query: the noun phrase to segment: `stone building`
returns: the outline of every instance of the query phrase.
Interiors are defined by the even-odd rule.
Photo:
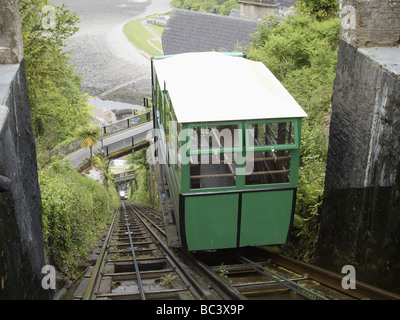
[[[295,5],[297,0],[238,0],[240,7],[240,17],[243,18],[257,20],[262,20],[270,16],[288,8]]]
[[[241,18],[260,20],[264,19],[264,18],[272,15],[278,13],[279,4],[277,0],[263,1],[257,0],[259,1],[249,0],[238,0],[240,7],[240,14]]]

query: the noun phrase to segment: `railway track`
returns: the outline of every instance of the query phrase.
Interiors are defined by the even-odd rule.
[[[84,292],[81,296],[75,294],[75,299],[92,300],[245,300],[273,299],[278,300],[317,300],[400,299],[400,296],[362,283],[357,282],[357,290],[344,290],[340,284],[343,276],[285,257],[267,252],[259,248],[246,248],[223,250],[212,252],[189,253],[179,249],[168,248],[162,215],[153,209],[137,205],[129,201],[124,201],[119,211],[115,215],[103,245]]]
[[[222,265],[227,281],[248,299],[255,300],[371,300],[400,300],[400,295],[357,281],[355,290],[344,289],[341,284],[344,275],[335,273],[280,255],[271,253],[259,248],[254,247],[244,249],[220,251],[216,254],[197,254],[197,259],[201,260],[216,272],[220,271]]]
[[[144,300],[156,300],[160,299],[167,300],[188,300],[243,299],[239,292],[214,275],[211,270],[203,270],[201,275],[194,271],[190,255],[179,250],[171,250],[166,244],[165,234],[162,217],[150,209],[126,202],[122,204],[119,217],[115,216],[84,295],[83,300],[115,299]]]

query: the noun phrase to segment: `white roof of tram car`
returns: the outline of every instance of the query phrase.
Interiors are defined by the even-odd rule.
[[[186,53],[174,55],[166,58],[153,60],[161,90],[164,89],[164,84],[169,93],[178,123],[189,123],[227,121],[264,119],[295,118],[308,116],[295,100],[263,63],[253,61],[219,52],[204,52],[200,53]]]

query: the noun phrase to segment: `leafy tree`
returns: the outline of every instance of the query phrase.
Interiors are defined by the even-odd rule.
[[[228,0],[224,2],[220,5],[219,11],[218,13],[222,15],[230,15],[232,9],[239,9],[240,5],[238,4],[237,0]]]
[[[78,29],[75,25],[79,19],[64,6],[51,6],[52,10],[47,13],[46,9],[49,5],[47,0],[19,0],[22,29],[22,36],[24,47],[24,54],[31,111],[32,124],[35,136],[42,149],[49,150],[59,143],[71,137],[76,128],[89,122],[88,95],[81,92],[81,77],[75,74],[75,69],[69,62],[69,53],[63,51],[64,41],[75,33]],[[49,26],[47,22],[51,18],[56,23]]]
[[[248,58],[263,62],[283,84],[306,111],[309,117],[307,121],[320,123],[324,121],[324,115],[320,111],[330,112],[330,95],[335,74],[336,67],[340,20],[335,18],[324,21],[318,21],[313,17],[302,14],[297,14],[284,19],[277,17],[271,17],[263,24],[259,24],[256,36],[252,41],[252,47],[248,53]]]
[[[159,204],[158,191],[153,189],[154,193],[152,195],[152,183],[151,178],[154,184],[155,177],[151,177],[151,172],[149,163],[146,158],[147,149],[144,149],[133,153],[127,157],[128,163],[135,166],[138,170],[136,172],[136,179],[132,183],[129,193],[129,197],[132,201],[155,208],[159,209]]]
[[[212,13],[218,14],[229,15],[232,8],[238,9],[240,6],[237,0],[171,0],[171,6],[176,8],[196,11]]]
[[[95,124],[89,124],[91,125],[81,127],[77,132],[77,138],[81,141],[83,149],[84,148],[90,147],[90,162],[92,166],[92,160],[93,156],[92,151],[93,146],[97,143],[100,138],[101,134],[101,131],[99,126]]]
[[[81,93],[81,78],[75,74],[75,69],[69,62],[69,54],[63,51],[64,41],[79,29],[74,25],[79,19],[64,6],[49,6],[48,0],[19,0],[25,63],[33,129],[39,149],[48,150],[73,136],[78,127],[89,124],[89,108],[87,104],[88,95]],[[60,156],[55,156],[38,173],[41,192],[43,233],[47,251],[52,263],[60,267],[62,272],[71,277],[77,275],[79,259],[83,259],[98,237],[98,230],[104,229],[114,210],[118,209],[119,199],[114,183],[108,178],[104,186],[99,183],[76,172],[69,163]],[[93,129],[92,141],[98,136]],[[47,19],[53,19],[54,24],[49,24]]]
[[[336,16],[339,10],[339,0],[297,0],[296,5],[301,12],[310,14],[318,20],[320,21],[329,19]]]

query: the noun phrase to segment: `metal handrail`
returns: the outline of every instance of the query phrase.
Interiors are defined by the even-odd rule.
[[[138,115],[134,115],[130,117],[126,118],[122,120],[119,120],[108,125],[102,126],[101,129],[103,134],[110,133],[110,134],[114,133],[130,128],[134,127],[142,123],[147,122],[152,120],[152,114],[151,110],[146,112]],[[117,130],[112,132],[107,132],[107,128],[111,128],[109,127],[117,127]],[[118,125],[123,123],[126,122],[126,126],[122,126],[118,131]],[[132,120],[137,119],[138,117],[139,121],[136,121],[132,123]],[[144,120],[142,118],[146,118],[144,119],[145,121],[144,122],[140,120]]]

